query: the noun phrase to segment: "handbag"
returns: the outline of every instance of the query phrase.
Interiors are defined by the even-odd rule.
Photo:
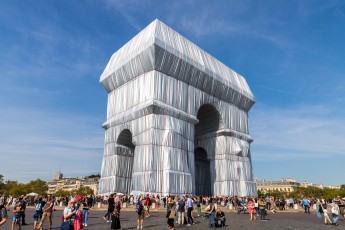
[[[72,229],[71,226],[70,222],[69,221],[67,222],[62,222],[60,229],[61,230],[68,230]]]

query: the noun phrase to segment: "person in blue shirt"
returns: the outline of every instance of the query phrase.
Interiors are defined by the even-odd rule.
[[[305,213],[309,213],[310,215],[310,208],[308,199],[304,198],[302,199],[302,203],[305,209]]]
[[[193,207],[193,200],[189,197],[187,196],[189,195],[186,195],[187,201],[187,205],[186,203],[187,209],[187,222],[188,222],[187,226],[191,226],[189,225],[194,224],[194,221],[192,217],[192,212],[194,208]]]

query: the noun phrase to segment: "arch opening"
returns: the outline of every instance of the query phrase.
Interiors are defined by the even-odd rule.
[[[201,106],[197,114],[197,118],[200,122],[195,125],[195,136],[197,137],[201,135],[218,131],[221,127],[222,126],[221,117],[220,113],[217,110],[214,106],[208,104],[204,104],[206,105]]]
[[[207,196],[212,195],[211,185],[210,166],[210,162],[207,157],[207,153],[205,149],[204,149],[200,147],[194,149],[195,158],[194,156],[195,162],[195,194],[198,195],[205,195]]]
[[[132,184],[133,166],[134,162],[134,158],[135,146],[132,141],[132,133],[128,129],[122,130],[118,137],[116,143],[117,144],[116,151],[119,159],[122,163],[124,171],[120,174],[125,178],[124,183],[121,187],[122,192],[121,190],[115,192],[120,192],[129,194],[132,190],[133,185]]]

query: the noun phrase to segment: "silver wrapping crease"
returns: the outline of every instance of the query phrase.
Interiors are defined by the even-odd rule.
[[[249,134],[248,121],[248,112],[256,100],[244,78],[192,43],[159,20],[155,20],[142,31],[116,52],[112,56],[99,81],[108,93],[107,119],[103,126],[105,130],[105,142],[99,190],[101,195],[118,192],[136,195],[149,193],[163,195],[170,194],[181,195],[185,194],[200,195],[248,195],[252,196],[257,194],[252,171],[250,144],[253,140]]]

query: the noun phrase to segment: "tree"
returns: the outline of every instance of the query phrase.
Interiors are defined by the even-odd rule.
[[[72,192],[68,191],[65,190],[60,189],[56,191],[54,195],[54,196],[59,197],[65,197],[70,195],[71,193]]]
[[[48,186],[46,182],[40,179],[30,181],[27,185],[29,191],[30,189],[30,192],[34,192],[40,194],[38,195],[43,195],[47,194]]]

